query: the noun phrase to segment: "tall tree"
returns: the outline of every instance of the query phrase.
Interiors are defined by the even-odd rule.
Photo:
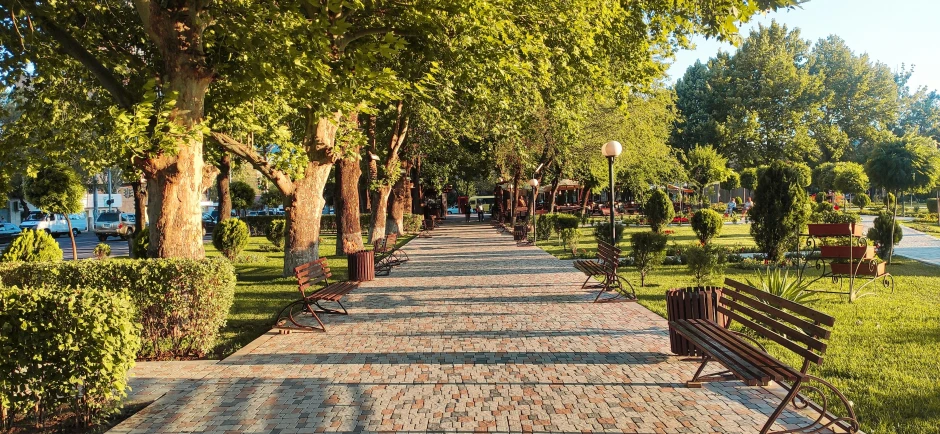
[[[684,154],[684,163],[688,174],[689,180],[696,186],[700,200],[700,206],[704,206],[704,202],[706,194],[706,190],[709,185],[722,182],[728,178],[732,172],[727,166],[727,160],[722,156],[713,148],[709,146],[700,146],[692,149]]]
[[[75,241],[75,232],[72,226],[69,214],[81,212],[84,208],[85,190],[79,178],[73,169],[63,164],[44,166],[36,172],[35,176],[26,180],[25,191],[27,199],[45,212],[52,214],[60,214],[64,216],[67,225],[72,247],[73,260],[78,260],[77,248]]]

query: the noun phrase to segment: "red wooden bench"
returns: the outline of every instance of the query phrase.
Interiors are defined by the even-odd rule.
[[[603,241],[599,241],[598,245],[597,260],[578,260],[574,262],[574,267],[588,276],[582,286],[583,289],[589,289],[594,288],[599,289],[598,293],[594,301],[609,301],[624,296],[635,299],[635,291],[630,283],[627,281],[628,286],[632,289],[632,294],[627,294],[623,288],[622,281],[617,273],[619,265],[621,250]],[[617,291],[615,297],[602,300],[601,295],[605,292],[613,290]],[[601,282],[589,286],[588,283],[593,277],[597,277],[601,278]]]
[[[348,315],[348,311],[340,301],[343,297],[359,287],[359,282],[349,281],[329,283],[329,280],[332,276],[325,257],[299,266],[294,269],[301,298],[285,306],[277,316],[276,327],[288,330],[292,328],[288,323],[299,329],[325,331],[325,327],[318,314],[319,313]],[[314,326],[303,324],[297,321],[308,313],[319,324],[319,328]],[[338,310],[325,308],[320,305],[321,301],[336,302],[342,310]],[[322,288],[312,292],[308,291],[319,283],[323,284]]]

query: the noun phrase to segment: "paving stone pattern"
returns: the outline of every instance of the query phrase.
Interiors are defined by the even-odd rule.
[[[502,432],[757,433],[780,399],[764,388],[750,388],[734,382],[709,385],[702,389],[687,389],[682,383],[694,373],[697,363],[670,355],[666,321],[636,303],[591,303],[594,294],[579,288],[584,278],[569,265],[533,247],[516,247],[509,235],[498,235],[488,225],[447,223],[428,239],[416,239],[405,247],[412,260],[387,276],[365,284],[348,297],[349,316],[326,316],[327,333],[297,332],[286,335],[268,333],[224,361],[143,363],[134,368],[130,400],[155,402],[113,429],[112,433],[168,433],[201,432],[225,433],[400,432]],[[786,413],[780,423],[792,427],[806,422],[800,415]]]

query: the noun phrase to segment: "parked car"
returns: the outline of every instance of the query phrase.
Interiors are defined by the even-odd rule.
[[[119,237],[125,240],[133,236],[136,231],[136,226],[135,217],[131,214],[115,212],[106,212],[99,215],[94,226],[94,232],[100,241],[105,241],[109,237]]]
[[[208,234],[212,234],[214,230],[218,223],[217,219],[210,214],[204,214],[202,221],[204,232],[204,237]],[[218,215],[217,211],[215,214]]]
[[[460,214],[460,212],[459,208],[455,205],[450,207],[447,209],[447,214],[449,215],[456,214]]]
[[[20,227],[14,224],[5,222],[0,224],[0,242],[7,242],[11,241],[15,237],[19,236],[22,231]]]
[[[58,214],[49,214],[39,211],[35,211],[30,213],[24,221],[20,225],[21,230],[43,230],[55,237],[69,234],[69,223],[64,215]],[[77,235],[83,232],[87,231],[87,222],[82,214],[70,214],[68,217],[72,225],[72,232]]]

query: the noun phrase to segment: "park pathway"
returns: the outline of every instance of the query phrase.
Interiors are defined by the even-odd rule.
[[[903,236],[901,241],[895,248],[895,254],[929,264],[940,266],[940,240],[936,237],[920,231],[915,230],[901,224]],[[872,227],[875,216],[862,216],[862,223],[866,229]],[[899,217],[899,220],[912,220],[909,218]]]
[[[735,382],[709,385],[701,390],[683,387],[698,363],[669,355],[666,321],[634,302],[592,304],[593,295],[579,288],[583,277],[569,266],[534,247],[516,247],[509,235],[498,235],[486,224],[447,223],[428,239],[416,239],[405,247],[412,260],[389,275],[367,283],[348,298],[349,317],[327,317],[328,333],[267,334],[223,361],[139,363],[133,372],[131,402],[154,402],[113,429],[113,433],[157,433],[208,432],[218,433],[405,432],[511,432],[756,433],[778,401],[766,388],[746,388]],[[804,421],[799,415],[785,414],[782,423],[795,424]]]

